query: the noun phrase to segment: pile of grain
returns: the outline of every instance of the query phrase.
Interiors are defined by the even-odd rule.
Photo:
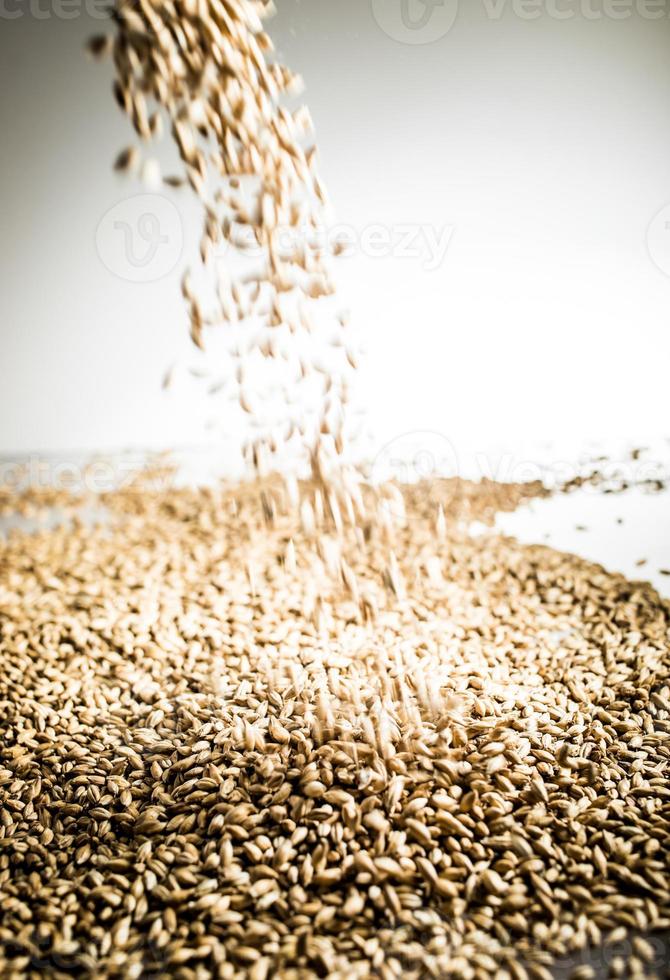
[[[524,497],[524,488],[477,488],[452,482],[407,490],[266,483],[162,494],[133,489],[107,496],[113,522],[92,530],[77,526],[11,537],[0,550],[0,904],[0,973],[3,977],[310,978],[546,978],[553,958],[636,934],[627,976],[652,976],[653,945],[639,936],[670,925],[670,681],[670,607],[651,589],[545,547],[525,547],[490,532],[474,540],[459,528],[458,515],[485,516]],[[614,956],[611,975],[622,975],[624,963]],[[582,964],[573,976],[592,975]]]
[[[180,160],[181,174],[163,179],[172,187],[188,183],[198,197],[203,225],[200,246],[201,269],[185,271],[182,286],[193,342],[204,350],[207,330],[224,334],[224,350],[211,391],[222,389],[252,429],[244,454],[261,471],[283,459],[290,447],[341,457],[349,423],[345,416],[358,357],[345,311],[315,301],[334,295],[328,257],[339,248],[327,238],[326,192],[318,173],[310,116],[305,106],[289,109],[286,99],[300,91],[301,79],[271,57],[272,43],[262,24],[273,5],[255,0],[116,0],[113,9],[115,35],[97,35],[88,44],[96,58],[112,52],[115,72],[114,95],[144,145],[161,135],[166,121]],[[162,183],[158,161],[133,144],[120,152],[115,169],[139,173],[151,187]],[[229,433],[238,423],[228,409],[225,416]],[[211,381],[211,364],[204,369]]]

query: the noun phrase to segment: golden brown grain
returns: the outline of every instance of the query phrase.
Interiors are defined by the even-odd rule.
[[[670,918],[669,661],[670,609],[651,588],[543,547],[527,547],[490,533],[471,539],[461,523],[516,504],[529,489],[442,481],[406,488],[308,483],[295,487],[278,480],[162,494],[137,486],[105,496],[112,523],[91,530],[78,525],[9,538],[0,551],[0,634],[2,641],[0,737],[0,970],[4,976],[178,977],[547,977],[552,960],[585,948],[668,927]],[[630,975],[652,975],[652,946],[643,940],[633,946]],[[444,515],[444,535],[433,533],[437,510]]]

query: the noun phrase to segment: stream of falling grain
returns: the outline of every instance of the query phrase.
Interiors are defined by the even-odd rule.
[[[358,356],[346,312],[336,307],[329,258],[341,245],[329,237],[326,190],[319,175],[311,121],[307,107],[288,108],[288,102],[301,90],[301,79],[272,57],[272,43],[262,24],[272,5],[248,0],[194,0],[184,3],[161,0],[118,0],[113,9],[115,34],[94,36],[87,47],[95,58],[112,55],[115,75],[113,89],[117,104],[132,122],[138,142],[121,150],[114,167],[120,172],[138,172],[153,185],[161,181],[157,160],[150,155],[150,143],[167,127],[178,152],[180,172],[163,180],[170,188],[188,184],[199,200],[202,216],[199,268],[186,268],[181,282],[193,343],[204,351],[211,332],[225,335],[225,352],[212,388],[224,387],[251,435],[245,446],[245,458],[258,472],[283,466],[291,452],[299,458],[342,458],[351,422],[347,412]],[[227,412],[229,427],[236,418]]]

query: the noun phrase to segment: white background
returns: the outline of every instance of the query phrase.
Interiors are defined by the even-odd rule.
[[[483,2],[462,3],[451,31],[431,44],[402,44],[383,32],[365,0],[278,0],[279,14],[269,25],[281,54],[304,75],[336,216],[360,235],[380,225],[397,241],[400,225],[424,225],[453,230],[445,260],[436,270],[424,267],[431,255],[374,257],[360,253],[339,263],[341,288],[368,348],[364,393],[379,444],[409,430],[426,428],[444,435],[466,452],[526,441],[648,436],[667,432],[670,279],[649,257],[646,239],[651,220],[670,200],[670,20],[586,17],[579,2],[562,4],[575,15],[559,22],[546,11],[528,21],[507,4],[492,18]],[[66,21],[44,0],[40,20],[19,0],[3,5],[23,14],[0,25],[2,234],[0,242],[1,310],[0,453],[197,445],[210,438],[204,424],[213,416],[225,425],[225,404],[213,403],[185,370],[202,359],[190,349],[178,288],[179,268],[158,282],[132,284],[108,272],[96,249],[96,227],[109,208],[143,189],[111,174],[111,162],[131,133],[110,95],[111,68],[87,63],[80,50],[85,37],[101,25],[74,3]],[[186,194],[173,194],[186,231],[186,254],[194,242],[193,209]],[[670,274],[670,231],[657,219],[653,247]],[[172,393],[159,389],[164,370],[176,359],[182,366]]]

